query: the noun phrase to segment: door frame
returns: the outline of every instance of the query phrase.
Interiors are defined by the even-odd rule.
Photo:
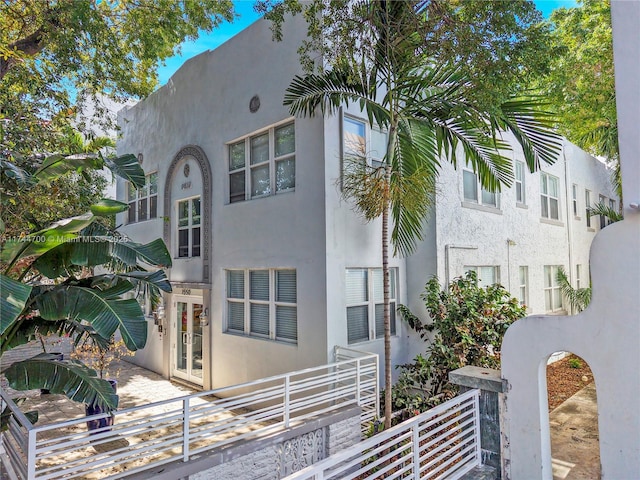
[[[202,377],[199,377],[191,374],[189,349],[187,351],[187,373],[180,372],[177,367],[177,347],[179,339],[179,333],[177,313],[178,311],[177,306],[179,302],[188,304],[188,315],[192,310],[191,305],[198,304],[205,308],[204,298],[200,290],[195,293],[186,293],[187,289],[183,289],[181,294],[173,294],[171,300],[171,314],[169,323],[170,327],[170,348],[169,363],[170,377],[180,379],[200,386],[204,386],[205,377],[208,373],[207,362],[204,361],[205,357],[204,350],[208,342],[205,337],[204,330],[201,326],[201,335]],[[191,318],[191,332],[192,334],[194,322],[199,322],[199,319]]]

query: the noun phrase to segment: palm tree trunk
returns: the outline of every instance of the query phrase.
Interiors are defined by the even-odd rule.
[[[388,230],[389,216],[389,186],[391,174],[391,166],[388,162],[385,168],[385,182],[384,207],[382,214],[382,259],[383,281],[383,308],[384,330],[384,358],[385,380],[385,397],[384,426],[385,430],[391,428],[392,400],[391,350],[390,308],[390,282],[389,259],[389,234]]]

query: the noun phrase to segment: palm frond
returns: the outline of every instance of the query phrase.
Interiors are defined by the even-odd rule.
[[[289,106],[289,110],[292,115],[307,117],[315,116],[318,107],[323,115],[335,114],[341,105],[359,104],[361,110],[367,113],[370,123],[384,126],[388,124],[389,118],[388,111],[377,100],[377,87],[375,73],[362,64],[359,68],[352,68],[346,65],[339,68],[335,68],[322,74],[311,74],[303,77],[299,76],[294,77],[285,94],[283,105]]]
[[[390,183],[390,199],[393,224],[391,235],[391,241],[396,254],[409,255],[415,248],[418,241],[422,240],[423,223],[432,205],[435,188],[435,183],[440,165],[436,139],[431,128],[424,122],[409,119],[400,121],[392,167],[392,173]]]
[[[0,273],[0,334],[4,334],[17,320],[25,307],[31,293],[33,287],[14,280]]]
[[[35,304],[43,318],[47,320],[64,320],[85,321],[91,324],[99,335],[105,338],[110,338],[116,330],[119,330],[127,348],[133,351],[144,347],[146,343],[147,324],[140,306],[135,299],[121,299],[117,297],[122,291],[119,286],[116,290],[109,290],[102,292],[98,290],[75,285],[62,284],[50,287],[35,298]]]
[[[52,279],[67,275],[74,266],[92,267],[100,265],[113,266],[124,267],[130,269],[143,263],[154,266],[171,266],[171,257],[163,240],[157,239],[147,244],[140,244],[111,235],[100,226],[96,229],[83,230],[81,236],[55,246],[34,261],[34,267],[42,274]]]
[[[603,203],[598,203],[588,209],[588,216],[604,216],[612,223],[618,222],[623,220],[623,215],[617,211],[611,208]]]
[[[553,164],[557,159],[562,149],[563,139],[554,129],[555,119],[554,114],[543,109],[548,105],[541,97],[531,97],[529,98],[517,98],[505,102],[500,106],[502,115],[498,117],[493,117],[492,123],[495,128],[502,130],[509,130],[516,138],[518,142],[522,147],[527,165],[531,172],[538,170],[543,162],[547,164]]]
[[[571,285],[564,269],[561,266],[556,273],[556,279],[560,287],[562,293],[569,303],[573,310],[579,312],[585,309],[589,305],[591,298],[591,288],[582,288],[576,289]]]
[[[145,184],[145,174],[136,156],[132,154],[126,154],[115,157],[108,157],[104,158],[104,165],[111,170],[113,174],[133,184],[137,188],[143,188]]]
[[[10,386],[17,390],[46,389],[55,394],[63,394],[72,400],[99,406],[107,410],[113,410],[117,408],[118,398],[109,382],[98,378],[95,371],[87,367],[77,360],[57,360],[57,356],[50,354],[40,354],[30,359],[14,363],[8,368],[4,372]]]

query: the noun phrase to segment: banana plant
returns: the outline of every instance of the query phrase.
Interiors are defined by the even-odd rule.
[[[117,331],[128,348],[133,351],[145,347],[147,327],[146,319],[134,294],[142,290],[158,295],[161,291],[170,292],[171,288],[163,269],[171,266],[171,258],[163,241],[159,239],[146,244],[133,242],[115,230],[104,226],[99,219],[127,210],[127,204],[104,198],[83,215],[61,220],[46,228],[16,239],[4,240],[0,252],[0,262],[5,270],[0,275],[0,353],[32,341],[40,336],[49,334],[68,335],[78,344],[90,338],[96,344],[105,344]],[[100,379],[95,372],[77,360],[59,360],[53,355],[45,353],[8,366],[3,372],[12,388],[19,390],[45,388],[52,393],[63,394],[73,400],[98,406],[108,411],[117,408],[118,399],[108,381]],[[108,159],[93,155],[64,157],[57,155],[47,158],[32,176],[16,169],[4,158],[2,174],[26,180],[19,185],[27,186],[52,180],[71,171],[81,173],[87,169],[109,167],[112,172],[139,187],[144,186],[144,173],[133,154]],[[108,273],[93,274],[97,268]]]

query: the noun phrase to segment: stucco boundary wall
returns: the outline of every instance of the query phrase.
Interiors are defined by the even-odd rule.
[[[127,478],[138,480],[152,478],[156,480],[239,480],[280,479],[361,441],[362,437],[360,421],[361,408],[356,406],[342,409],[316,417],[285,430],[281,430],[255,438],[238,441],[207,453],[186,463],[174,462]]]

